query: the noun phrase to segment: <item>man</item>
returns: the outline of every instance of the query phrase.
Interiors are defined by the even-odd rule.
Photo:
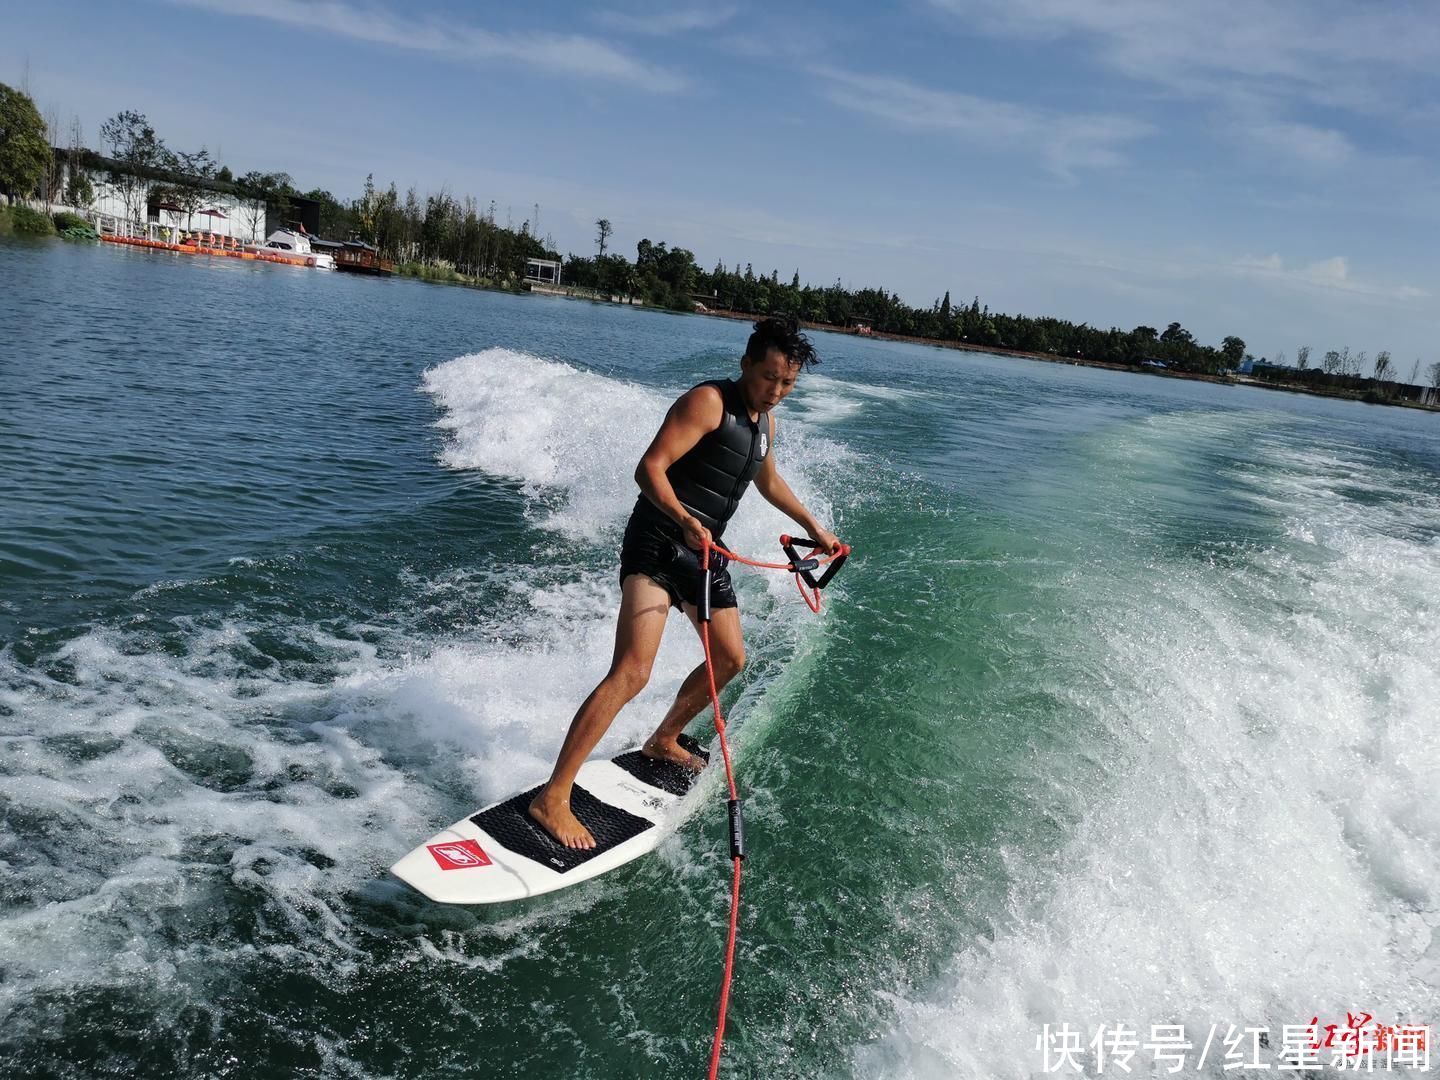
[[[742,359],[740,379],[701,383],[675,401],[634,474],[641,492],[626,529],[621,554],[622,599],[611,668],[575,715],[550,778],[529,806],[530,815],[565,847],[593,849],[594,837],[574,815],[568,802],[576,775],[622,707],[647,684],[671,605],[682,609],[696,627],[703,572],[698,554],[705,540],[718,541],[751,481],[762,495],[830,553],[839,552],[840,541],[805,510],[774,465],[775,423],[771,412],[792,391],[800,371],[819,363],[814,349],[793,318],[770,317],[756,322]],[[722,687],[740,672],[746,658],[736,600],[724,557],[714,553],[710,637],[717,687]],[[687,723],[702,711],[709,702],[706,670],[703,661],[684,679],[673,705],[643,748],[644,754],[698,769],[704,765],[676,741]]]

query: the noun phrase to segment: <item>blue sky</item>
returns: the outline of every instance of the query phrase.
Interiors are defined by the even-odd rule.
[[[102,119],[125,107],[145,112],[172,148],[216,147],[234,170],[288,170],[300,185],[355,196],[365,177],[491,199],[518,224],[540,203],[540,227],[564,250],[593,253],[595,218],[614,222],[614,247],[630,254],[641,237],[691,248],[703,264],[746,262],[819,284],[885,285],[913,304],[978,295],[993,308],[1126,327],[1179,320],[1208,343],[1235,332],[1260,356],[1298,347],[1391,350],[1400,373],[1440,359],[1440,138],[1440,12],[1426,3],[1314,0],[913,0],[907,3],[498,4],[380,0],[147,0],[121,5],[58,0],[42,5],[0,2],[0,81],[28,84],[42,110],[79,119],[92,146]]]

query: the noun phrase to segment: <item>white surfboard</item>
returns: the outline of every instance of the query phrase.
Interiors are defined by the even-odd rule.
[[[490,904],[540,895],[593,878],[654,850],[665,834],[662,824],[697,778],[682,766],[645,757],[637,748],[611,758],[588,761],[580,768],[571,800],[572,810],[597,840],[596,849],[568,849],[555,841],[526,813],[539,785],[474,812],[434,836],[395,863],[390,871],[433,901],[458,904]],[[682,734],[681,745],[699,757],[709,758],[697,743]]]

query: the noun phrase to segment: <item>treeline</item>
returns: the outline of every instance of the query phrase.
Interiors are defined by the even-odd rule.
[[[976,297],[967,305],[953,305],[948,292],[929,308],[914,308],[883,288],[846,289],[839,281],[823,288],[801,283],[798,271],[785,283],[776,271],[758,276],[752,266],[728,268],[721,262],[708,272],[700,268],[689,250],[641,239],[634,263],[606,251],[611,230],[609,220],[596,221],[596,257],[569,255],[564,264],[564,282],[610,294],[643,298],[646,302],[679,310],[692,310],[695,304],[748,314],[791,313],[807,321],[839,327],[864,327],[884,333],[1126,364],[1157,360],[1182,371],[1212,372],[1234,368],[1245,358],[1245,342],[1236,336],[1226,337],[1219,348],[1202,345],[1178,321],[1161,330],[1145,325],[1128,330],[1096,328],[1059,319],[993,312]]]
[[[721,262],[708,272],[697,266],[690,251],[640,240],[635,263],[604,253],[592,258],[570,256],[565,263],[565,281],[625,295],[638,295],[652,303],[688,311],[698,302],[710,307],[750,314],[791,313],[807,321],[841,327],[866,327],[877,332],[1126,364],[1157,360],[1180,370],[1212,372],[1234,368],[1246,357],[1244,340],[1228,335],[1218,348],[1201,344],[1177,321],[1162,330],[1147,326],[1101,329],[1056,318],[1013,315],[993,311],[976,297],[969,304],[953,305],[948,291],[929,308],[915,308],[883,288],[846,289],[839,281],[825,288],[801,283],[798,270],[784,283],[777,272],[758,276],[751,266],[728,268]],[[608,222],[597,222],[597,244],[608,231]]]
[[[120,195],[130,219],[142,223],[148,204],[167,201],[193,219],[210,191],[225,192],[253,202],[250,225],[258,232],[261,215],[283,221],[298,219],[297,200],[318,203],[320,235],[330,239],[359,239],[375,245],[385,257],[443,276],[453,272],[482,283],[513,285],[523,278],[527,258],[561,260],[564,285],[677,310],[694,310],[697,304],[749,314],[792,313],[807,321],[842,327],[863,324],[874,331],[1118,363],[1158,360],[1182,370],[1213,371],[1235,367],[1245,356],[1244,341],[1228,336],[1219,348],[1202,344],[1176,322],[1165,328],[1101,329],[1060,319],[994,313],[977,298],[967,305],[952,305],[948,293],[928,308],[913,308],[885,289],[803,285],[797,271],[784,283],[777,272],[757,275],[751,266],[702,270],[690,249],[642,238],[633,261],[608,249],[613,226],[606,218],[597,221],[596,254],[560,256],[550,238],[539,239],[539,208],[517,227],[496,222],[495,204],[442,191],[421,197],[413,186],[402,196],[393,182],[382,189],[367,175],[360,197],[347,201],[324,189],[300,190],[289,173],[252,171],[237,176],[206,149],[179,152],[168,147],[144,115],[128,109],[107,120],[99,130],[108,158],[80,148],[78,125],[72,126],[71,161],[101,170]],[[4,87],[0,101],[29,121],[30,171],[0,175],[0,185],[27,197],[56,173],[51,166],[53,141],[28,98]],[[66,197],[82,210],[93,196],[82,179],[75,179]],[[14,125],[0,128],[8,142],[17,138]]]
[[[89,210],[97,196],[89,175],[101,175],[119,199],[126,219],[143,226],[150,206],[158,204],[184,216],[187,229],[207,223],[206,211],[214,193],[229,194],[250,204],[241,210],[242,223],[258,235],[269,221],[298,222],[302,199],[318,204],[320,235],[331,239],[360,239],[375,245],[392,260],[453,269],[487,283],[515,285],[522,279],[527,258],[559,258],[550,242],[540,243],[529,220],[517,229],[496,223],[494,202],[483,210],[473,198],[456,199],[446,191],[420,198],[412,187],[402,199],[393,183],[382,192],[368,176],[361,197],[346,201],[323,189],[301,190],[288,173],[254,170],[238,175],[203,147],[197,150],[172,149],[143,113],[125,109],[106,120],[98,130],[104,154],[84,147],[78,120],[72,122],[64,148],[56,117],[42,117],[29,95],[0,83],[0,191],[14,200],[38,199]]]
[[[823,289],[800,284],[797,273],[788,284],[782,284],[777,273],[757,278],[748,265],[742,273],[719,266],[709,275],[701,275],[701,288],[722,306],[748,313],[788,310],[809,321],[841,326],[866,326],[878,332],[1131,365],[1155,359],[1181,371],[1212,372],[1233,368],[1246,357],[1244,340],[1234,336],[1226,337],[1219,348],[1201,344],[1179,322],[1171,322],[1163,331],[1144,325],[1129,330],[1103,329],[1056,318],[1006,314],[993,311],[976,297],[969,304],[953,305],[948,291],[929,308],[910,307],[897,295],[880,288],[845,289],[839,282]]]
[[[1255,363],[1250,373],[1256,379],[1280,384],[1304,386],[1312,391],[1360,397],[1366,401],[1423,400],[1425,396],[1421,359],[1415,360],[1408,376],[1397,367],[1388,351],[1377,352],[1372,363],[1366,351],[1352,352],[1348,347],[1323,353],[1317,366],[1310,363],[1312,352],[1310,346],[1302,346],[1297,350],[1295,366],[1288,365],[1282,351],[1273,362],[1262,361]],[[1440,362],[1433,362],[1423,368],[1423,377],[1431,388],[1440,390]],[[1363,374],[1369,368],[1371,375]]]
[[[496,205],[444,190],[421,196],[413,186],[402,195],[392,181],[382,189],[367,175],[359,197],[347,200],[319,187],[302,191],[288,173],[251,171],[238,175],[208,152],[171,150],[143,114],[128,109],[107,120],[99,129],[108,157],[83,148],[78,121],[71,123],[68,149],[56,152],[58,121],[40,117],[29,97],[0,83],[0,189],[14,197],[38,196],[86,210],[94,195],[84,170],[100,171],[119,194],[132,221],[142,222],[148,205],[164,201],[193,218],[210,192],[224,192],[248,201],[251,228],[258,233],[266,221],[298,221],[301,199],[318,205],[319,235],[334,240],[359,239],[377,246],[382,255],[425,277],[518,287],[530,258],[561,261],[563,285],[599,296],[641,300],[650,305],[687,312],[703,306],[747,314],[790,313],[815,324],[1128,365],[1159,362],[1172,369],[1211,373],[1236,369],[1247,358],[1245,342],[1229,335],[1217,347],[1202,343],[1176,321],[1164,327],[1102,328],[1050,317],[996,312],[978,299],[953,305],[948,291],[928,307],[913,307],[885,288],[802,284],[798,270],[782,282],[778,270],[757,274],[751,265],[702,269],[689,249],[642,238],[632,260],[610,249],[613,227],[607,218],[596,221],[595,254],[559,254],[552,239],[539,233],[539,206],[518,226],[496,222]],[[1360,381],[1367,358],[1346,349],[1323,354],[1320,377]],[[1375,382],[1394,380],[1387,352],[1376,354]],[[1308,370],[1309,348],[1298,352],[1300,372]],[[60,191],[61,174],[68,174],[68,185]]]
[[[289,195],[298,194],[319,204],[320,235],[336,239],[359,239],[375,245],[383,255],[398,262],[452,270],[467,276],[496,283],[521,280],[528,258],[560,260],[549,238],[543,241],[537,236],[536,222],[528,219],[517,228],[497,223],[495,202],[483,206],[472,196],[455,197],[447,189],[421,198],[413,186],[402,197],[393,181],[385,190],[378,189],[371,174],[365,180],[361,196],[347,204],[325,189],[296,193],[285,174],[276,174],[266,180],[263,197],[270,199],[282,213]]]
[[[149,204],[159,201],[174,205],[191,223],[210,191],[231,194],[251,204],[242,212],[252,232],[261,232],[267,220],[291,223],[300,220],[302,200],[318,205],[319,236],[339,240],[358,239],[375,245],[385,257],[398,261],[449,267],[479,279],[514,282],[521,279],[527,257],[559,257],[533,236],[528,222],[518,230],[496,224],[493,203],[483,211],[473,198],[455,199],[445,191],[420,198],[412,187],[402,199],[393,183],[381,192],[367,176],[361,197],[347,202],[320,188],[301,191],[288,173],[252,170],[237,176],[204,148],[191,152],[171,151],[143,114],[125,110],[103,123],[100,137],[110,156],[103,158],[85,151],[84,164],[101,169],[124,203],[127,216],[140,223]]]

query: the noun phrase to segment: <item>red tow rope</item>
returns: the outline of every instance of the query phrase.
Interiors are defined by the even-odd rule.
[[[824,559],[808,558],[803,560],[796,556],[790,536],[781,536],[781,544],[792,558],[791,563],[771,563],[747,559],[707,540],[702,546],[701,564],[704,569],[705,581],[700,623],[710,698],[727,779],[731,854],[733,865],[732,894],[729,928],[717,1022],[709,1065],[708,1080],[716,1080],[720,1063],[733,969],[733,961],[737,932],[743,847],[743,821],[716,683],[709,636],[710,607],[709,603],[710,555],[712,549],[733,561],[754,567],[784,570],[794,573],[799,591],[812,611],[820,612],[820,590],[849,555],[851,549],[844,544],[836,554]],[[818,583],[809,571],[826,564],[833,564]],[[812,588],[813,596],[805,591],[807,583]]]

